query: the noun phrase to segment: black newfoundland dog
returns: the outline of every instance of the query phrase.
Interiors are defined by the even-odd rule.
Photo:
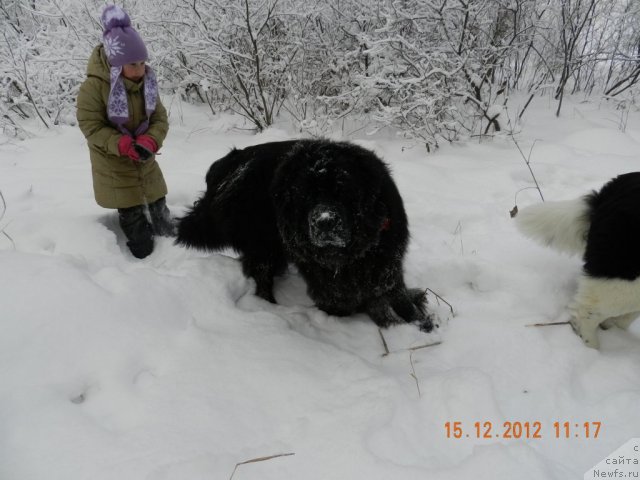
[[[215,250],[230,247],[240,253],[244,274],[255,279],[257,295],[274,303],[273,288],[274,276],[284,273],[289,262],[294,263],[307,283],[309,295],[318,307],[331,315],[343,316],[365,311],[380,328],[402,322],[416,322],[424,332],[433,329],[431,318],[426,314],[424,292],[418,289],[407,289],[403,277],[403,260],[409,237],[407,218],[400,195],[387,167],[373,152],[352,144],[310,139],[267,143],[233,151],[212,164],[206,176],[207,191],[179,222],[177,243],[198,249]]]

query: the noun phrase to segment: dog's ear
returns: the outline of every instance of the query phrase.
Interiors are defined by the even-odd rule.
[[[382,198],[378,197],[374,205],[373,210],[372,220],[375,224],[374,227],[380,231],[382,231],[382,225],[386,222],[392,222],[391,213],[387,205]]]
[[[395,184],[388,174],[382,181],[376,202],[376,215],[378,219],[377,227],[382,231],[386,231],[399,238],[403,238],[408,235],[408,222],[402,199]],[[385,229],[381,229],[384,225]]]

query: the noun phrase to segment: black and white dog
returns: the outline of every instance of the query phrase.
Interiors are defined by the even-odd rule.
[[[583,255],[584,265],[577,292],[569,308],[572,314],[571,325],[588,347],[598,348],[597,326],[608,328],[614,325],[626,329],[640,313],[640,171],[621,175],[609,181],[600,190],[574,200],[545,203],[524,208],[516,217],[517,227],[525,235],[544,244],[563,252]]]

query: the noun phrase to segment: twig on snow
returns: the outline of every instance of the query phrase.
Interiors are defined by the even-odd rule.
[[[384,337],[382,337],[385,347],[385,353],[380,356],[385,357],[392,354],[403,353],[408,351],[411,352],[422,349],[439,345],[443,342],[437,341],[433,343],[421,345],[413,347],[406,348],[398,350],[390,351],[386,347],[386,342],[384,342]],[[381,335],[382,336],[382,332]]]
[[[405,350],[411,351],[411,352],[429,347],[440,345],[442,343],[441,341],[437,341],[437,342],[422,345],[408,348]]]
[[[2,210],[0,214],[0,222],[4,216],[6,212],[6,202],[3,195],[1,191],[0,192],[0,200],[2,203]],[[10,240],[15,250],[15,243],[10,235],[5,232],[4,229],[6,226],[5,227],[0,229],[0,233],[1,233]]]
[[[421,393],[418,379],[416,375],[413,361],[412,356],[414,351],[410,351],[409,358],[411,366],[412,373],[410,375],[414,378],[418,392],[420,398],[421,397]]]
[[[513,141],[521,155],[528,169],[535,184],[535,187],[527,187],[537,189],[542,200],[544,202],[545,200],[539,184],[531,166],[530,161],[532,152],[537,140],[534,140],[529,152],[528,156],[526,156],[520,147],[512,132],[510,135]],[[517,203],[510,212],[511,218],[515,217],[518,213]],[[520,189],[516,194],[516,200],[517,198],[517,193],[525,189]]]
[[[561,321],[559,322],[542,323],[528,324],[524,326],[527,327],[544,327],[548,326],[567,325],[571,323],[568,321]]]
[[[385,352],[382,356],[385,356],[389,354],[390,352],[382,331],[380,328],[378,328],[379,334],[382,341]]]
[[[228,480],[232,480],[233,477],[236,471],[239,466],[254,463],[266,461],[277,458],[295,455],[295,453],[285,453],[283,454],[278,454],[265,457],[261,457],[241,462],[236,464],[234,470]]]
[[[431,289],[427,287],[424,291],[425,298],[426,297],[428,292],[432,293],[436,298],[436,300],[439,306],[439,301],[442,300],[445,304],[449,306],[452,316],[455,316],[454,309],[452,305],[448,302],[441,296]]]

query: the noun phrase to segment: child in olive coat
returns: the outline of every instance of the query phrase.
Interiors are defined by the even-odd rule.
[[[134,257],[144,258],[153,251],[154,235],[174,235],[175,228],[166,204],[167,185],[155,157],[168,132],[167,112],[161,102],[154,72],[145,63],[148,57],[147,50],[139,34],[132,28],[129,16],[119,6],[111,5],[104,9],[101,19],[104,28],[103,42],[92,51],[87,68],[87,77],[80,89],[77,99],[77,120],[89,146],[95,199],[101,207],[118,209],[120,225],[128,240],[127,244]]]

